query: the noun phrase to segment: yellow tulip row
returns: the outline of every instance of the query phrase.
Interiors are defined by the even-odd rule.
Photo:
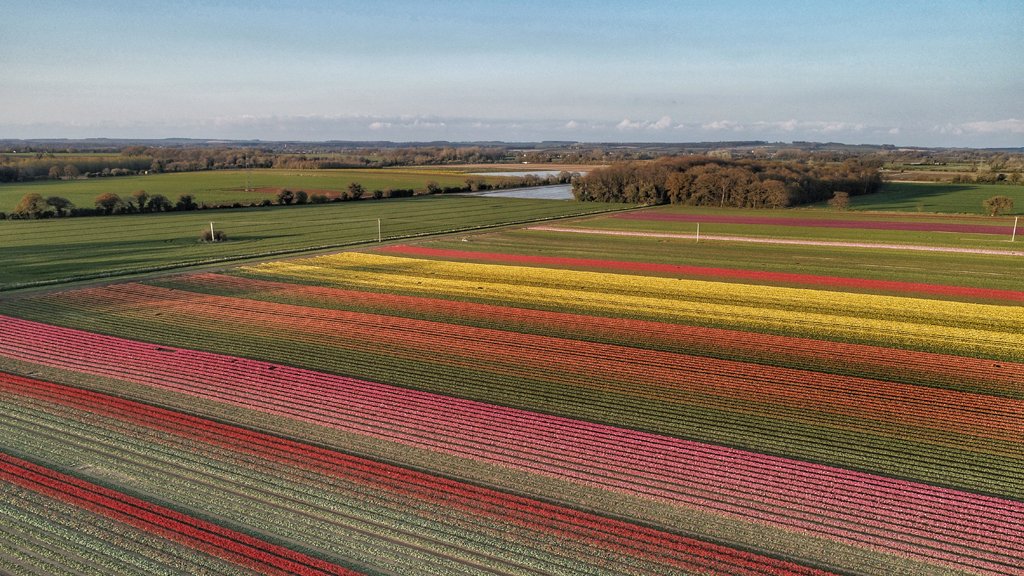
[[[787,334],[821,339],[875,343],[890,346],[1010,359],[1024,359],[1024,307],[981,304],[866,294],[544,268],[441,261],[357,253],[344,253],[299,260],[266,263],[243,269],[247,275],[301,281],[363,290],[409,293],[452,299],[468,299],[518,307],[553,309],[588,314],[631,317]]]

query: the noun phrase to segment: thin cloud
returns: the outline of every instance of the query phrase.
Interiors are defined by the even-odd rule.
[[[1024,120],[1013,118],[994,121],[980,121],[963,123],[959,125],[960,133],[979,134],[1024,134]]]
[[[617,130],[624,131],[652,130],[655,131],[664,130],[672,126],[672,118],[666,115],[655,121],[635,121],[625,118],[615,126]]]

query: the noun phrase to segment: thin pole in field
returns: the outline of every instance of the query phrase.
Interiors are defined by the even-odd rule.
[[[211,242],[215,242],[214,222],[210,221],[210,240]]]
[[[378,229],[378,242],[379,244],[382,240],[381,235],[381,219],[379,218],[377,219]]]
[[[699,221],[696,226],[696,243],[699,243],[700,231],[700,226]]]
[[[1012,234],[1011,237],[1011,242],[1014,242],[1016,233],[1019,216],[1015,216],[1015,217]]]

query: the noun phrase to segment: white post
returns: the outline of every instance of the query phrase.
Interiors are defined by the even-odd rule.
[[[696,243],[699,243],[700,231],[700,225],[698,221],[696,231]]]
[[[210,239],[211,243],[216,241],[215,237],[214,226],[214,222],[210,221]]]
[[[378,243],[382,242],[381,235],[381,219],[379,218],[377,219],[378,227]]]
[[[1015,238],[1017,227],[1019,216],[1015,216],[1015,217],[1012,234],[1011,238],[1011,242],[1015,242]]]

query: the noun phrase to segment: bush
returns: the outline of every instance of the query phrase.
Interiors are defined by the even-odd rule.
[[[306,204],[308,200],[308,194],[304,191],[300,190],[295,193],[294,200],[295,204]]]
[[[146,210],[152,212],[158,212],[169,211],[172,207],[170,200],[165,196],[161,194],[153,194],[149,199],[146,205]]]
[[[187,211],[196,210],[199,206],[195,201],[193,195],[185,194],[180,196],[175,206],[175,209],[181,211]],[[152,203],[152,198],[149,202]]]
[[[984,200],[982,203],[986,211],[992,216],[996,216],[1004,213],[1011,212],[1014,208],[1014,203],[1012,198],[1005,196],[995,196]]]
[[[849,207],[849,194],[846,192],[835,192],[830,200],[828,200],[828,206],[835,210],[847,210]]]
[[[282,189],[277,196],[277,200],[278,204],[283,205],[290,205],[295,199],[295,194],[291,190],[287,189]]]
[[[13,214],[24,219],[31,219],[40,218],[48,212],[49,207],[41,195],[37,193],[30,193],[23,196],[14,210]]]
[[[108,215],[124,211],[125,207],[125,203],[123,201],[117,194],[108,192],[101,194],[95,198],[95,206],[104,213]]]
[[[211,229],[204,229],[200,237],[200,242],[219,242],[226,241],[227,237],[226,233],[220,230],[216,230],[211,234]]]
[[[323,194],[313,194],[310,198],[310,202],[313,204],[322,204],[327,203],[331,200],[327,195]]]
[[[377,189],[373,191],[372,196],[375,199],[379,199],[383,198],[384,193],[381,189]]]
[[[348,187],[346,195],[346,199],[355,200],[360,200],[365,192],[364,188],[360,183],[352,182]]]
[[[54,209],[56,216],[60,217],[64,216],[65,212],[69,212],[74,207],[72,202],[65,198],[57,196],[50,196],[45,199],[46,204]]]

